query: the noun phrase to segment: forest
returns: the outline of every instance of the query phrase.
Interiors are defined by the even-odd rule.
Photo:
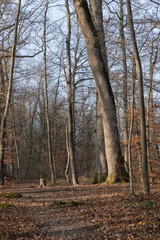
[[[158,205],[160,173],[160,86],[159,81],[160,59],[160,0],[43,0],[0,0],[0,189],[0,204],[2,215],[0,222],[0,238],[5,239],[94,239],[128,239],[159,239],[160,235],[160,205]],[[50,214],[49,209],[59,218],[55,224],[63,225],[63,218],[68,220],[72,210],[75,218],[75,224],[78,219],[77,214],[82,213],[81,226],[76,236],[76,226],[70,223],[74,227],[71,231],[67,228],[56,228],[49,233],[44,227],[49,222],[39,220],[37,216],[39,211],[43,220],[43,214]],[[135,225],[131,226],[127,217],[125,226],[118,228],[120,222],[115,226],[103,224],[109,213],[116,219],[119,214],[121,222],[125,222],[123,214],[126,210],[137,216],[137,212],[141,215],[142,219],[135,218]],[[85,218],[89,219],[90,213],[93,218],[90,226],[83,228]],[[37,206],[32,219],[28,218],[32,205]],[[18,198],[4,195],[15,191],[21,194]],[[9,234],[4,224],[5,220],[11,222]],[[115,204],[113,213],[111,209],[112,194]],[[29,225],[29,230],[25,229],[20,222]],[[141,236],[137,231],[141,231],[144,225],[144,232]],[[93,211],[94,207],[98,215],[99,221]],[[18,219],[21,216],[14,227],[14,218]],[[20,215],[25,210],[26,217]],[[152,214],[148,220],[148,210]],[[103,213],[99,209],[102,204]],[[107,203],[108,214],[105,212]],[[110,234],[111,228],[115,235]],[[125,232],[126,224],[129,230]],[[55,196],[53,201],[51,192]]]

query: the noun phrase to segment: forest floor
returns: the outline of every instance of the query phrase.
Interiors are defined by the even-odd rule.
[[[50,186],[43,188],[38,188],[39,181],[25,181],[21,182],[15,181],[9,181],[5,189],[0,191],[4,193],[14,192],[18,192],[22,194],[22,198],[8,198],[0,197],[0,239],[4,240],[8,239],[12,240],[17,239],[39,239],[74,240],[78,239],[83,240],[123,239],[142,239],[160,240],[160,184],[155,184],[151,186],[151,194],[147,197],[143,197],[141,184],[135,183],[135,196],[129,195],[129,184],[118,184],[112,185],[100,184],[94,185],[83,182],[78,186],[74,186],[60,182],[54,186]]]

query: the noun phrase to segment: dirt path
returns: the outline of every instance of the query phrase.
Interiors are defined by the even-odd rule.
[[[11,186],[5,190],[8,192],[14,191],[22,193],[23,198],[15,199],[8,199],[0,198],[0,203],[14,204],[14,206],[4,208],[0,207],[0,239],[66,239],[79,239],[88,240],[92,239],[96,240],[101,239],[160,239],[160,189],[158,184],[153,186],[152,194],[148,197],[143,197],[143,195],[139,193],[139,189],[137,184],[137,194],[135,197],[129,196],[129,184],[118,184],[110,186],[106,185],[93,185],[81,184],[75,187],[70,185],[65,185],[59,184],[53,187],[37,188],[38,182],[34,181],[29,183],[25,182],[21,184],[13,182]]]

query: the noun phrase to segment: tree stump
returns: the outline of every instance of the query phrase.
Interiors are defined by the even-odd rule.
[[[46,187],[46,182],[44,178],[40,178],[40,183],[39,187]]]

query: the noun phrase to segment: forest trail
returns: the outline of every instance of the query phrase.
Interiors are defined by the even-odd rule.
[[[38,188],[39,181],[23,181],[22,183],[15,181],[9,181],[7,188],[2,192],[20,192],[23,198],[0,198],[0,239],[4,240],[8,239],[12,240],[17,239],[21,240],[30,239],[49,239],[64,240],[79,239],[88,240],[92,239],[96,240],[111,239],[149,239],[156,240],[160,239],[160,186],[158,183],[151,186],[151,195],[147,197],[143,197],[142,191],[137,182],[135,186],[136,196],[129,195],[129,184],[118,184],[112,185],[100,184],[94,185],[82,182],[79,186],[73,186],[69,184],[65,184],[59,183],[54,186],[48,186],[45,188]],[[3,203],[12,205],[4,207]]]

